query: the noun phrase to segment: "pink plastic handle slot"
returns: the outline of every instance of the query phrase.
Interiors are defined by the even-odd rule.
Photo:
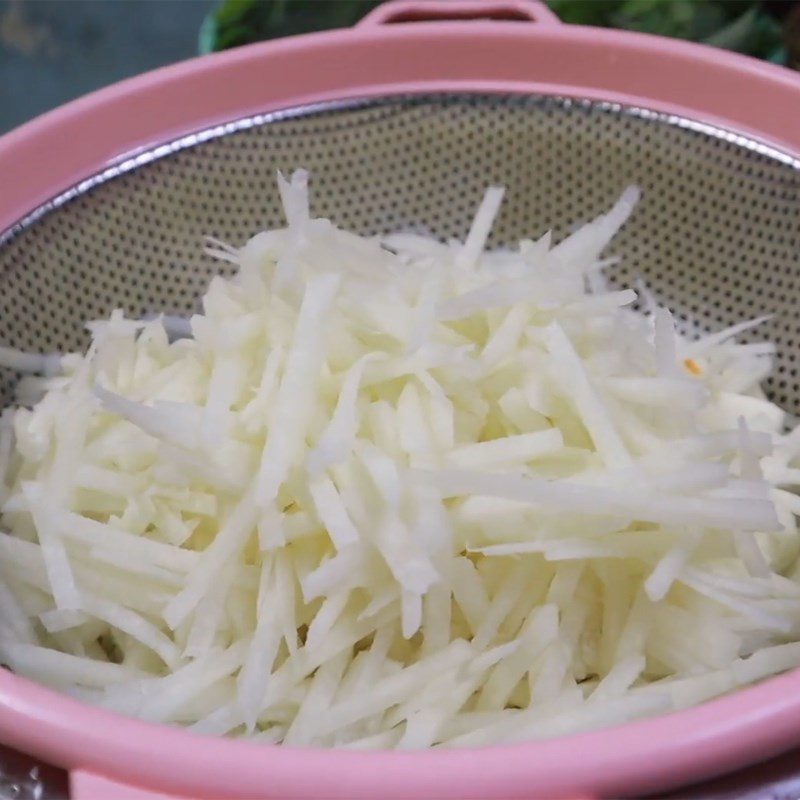
[[[116,782],[107,778],[82,770],[78,770],[70,772],[70,800],[192,800],[189,798],[183,798]]]
[[[388,0],[374,9],[356,24],[359,26],[373,26],[396,23],[432,21],[450,21],[483,19],[503,21],[520,21],[551,25],[560,23],[558,16],[541,0]]]
[[[70,800],[193,800],[190,798],[168,795],[158,792],[136,788],[81,770],[71,772],[70,778]],[[581,795],[569,798],[565,800],[598,800],[588,795]]]

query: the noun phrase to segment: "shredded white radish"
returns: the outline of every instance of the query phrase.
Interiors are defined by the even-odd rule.
[[[59,373],[61,369],[61,353],[43,354],[31,353],[0,345],[0,366],[24,373],[40,373],[46,375],[54,375]]]
[[[785,414],[758,389],[771,364],[772,345],[735,342],[764,317],[688,342],[643,286],[644,314],[633,311],[634,291],[612,289],[601,272],[617,263],[601,252],[633,211],[640,192],[629,187],[612,208],[553,246],[551,233],[513,249],[485,250],[505,190],[489,188],[462,244],[409,233],[364,239],[311,215],[305,171],[277,177],[288,227],[258,234],[240,249],[209,238],[207,252],[239,269],[235,278],[212,280],[198,316],[127,320],[120,311],[88,325],[93,341],[87,355],[37,355],[0,347],[0,367],[43,375],[24,377],[17,396],[30,407],[6,410],[0,418],[0,662],[23,674],[113,710],[214,735],[246,736],[269,743],[361,749],[473,746],[568,734],[684,707],[800,665],[799,432],[784,435]]]

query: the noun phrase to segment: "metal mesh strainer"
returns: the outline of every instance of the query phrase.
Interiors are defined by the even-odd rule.
[[[507,199],[493,235],[495,244],[541,234],[549,224],[562,236],[570,223],[587,219],[605,209],[629,182],[642,186],[644,201],[614,245],[625,261],[614,275],[623,284],[640,274],[686,325],[712,328],[767,312],[776,315],[758,334],[778,343],[778,368],[767,386],[774,400],[796,414],[800,407],[800,162],[745,138],[671,116],[604,103],[545,96],[438,94],[324,105],[244,120],[185,138],[97,176],[48,204],[0,238],[0,343],[36,350],[73,349],[84,346],[83,323],[121,307],[129,314],[192,311],[209,278],[222,267],[201,252],[205,233],[239,244],[259,229],[283,224],[274,171],[302,166],[312,171],[314,212],[363,233],[423,227],[442,237],[463,235],[485,186],[494,182],[507,186]],[[0,385],[3,402],[9,402],[14,379],[7,376]]]

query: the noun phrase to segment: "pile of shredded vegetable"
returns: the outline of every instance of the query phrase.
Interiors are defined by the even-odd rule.
[[[195,317],[134,321],[120,313],[89,325],[93,341],[87,355],[43,356],[1,350],[3,364],[34,372],[19,383],[20,408],[5,410],[0,421],[2,531],[0,535],[0,661],[15,671],[108,709],[209,734],[244,735],[272,743],[359,748],[474,746],[561,735],[689,706],[800,664],[800,583],[797,530],[800,434],[784,434],[784,415],[758,388],[771,366],[772,346],[734,341],[759,319],[690,342],[676,333],[672,316],[641,289],[642,312],[630,308],[637,295],[605,284],[603,250],[634,209],[639,191],[630,187],[610,210],[554,245],[550,233],[507,250],[485,251],[486,241],[504,191],[489,188],[463,244],[404,233],[365,239],[310,216],[305,172],[278,179],[288,227],[258,234],[239,249],[212,240],[208,251],[239,269],[234,279],[214,278]]]

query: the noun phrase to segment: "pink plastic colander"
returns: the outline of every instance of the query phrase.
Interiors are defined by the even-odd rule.
[[[131,314],[161,310],[186,314],[216,266],[200,256],[201,237],[208,232],[237,244],[258,229],[281,222],[273,171],[303,166],[313,172],[315,211],[363,233],[420,224],[443,236],[460,235],[487,183],[505,183],[509,199],[497,226],[496,241],[512,240],[597,214],[629,182],[641,185],[645,199],[617,243],[627,268],[621,282],[639,272],[688,327],[707,328],[759,313],[775,313],[768,335],[779,345],[778,370],[768,387],[773,398],[796,414],[800,408],[800,75],[715,49],[645,35],[564,25],[541,3],[523,0],[387,2],[352,29],[297,37],[197,59],[115,85],[56,110],[0,138],[0,343],[45,350],[82,346],[82,323],[123,305]],[[93,709],[0,669],[0,742],[69,770],[75,800],[141,798],[375,798],[392,799],[613,797],[665,790],[757,761],[800,743],[800,673],[792,673],[678,714],[557,740],[477,750],[367,753],[286,748],[200,737]],[[0,387],[6,402],[13,382],[10,375]]]

